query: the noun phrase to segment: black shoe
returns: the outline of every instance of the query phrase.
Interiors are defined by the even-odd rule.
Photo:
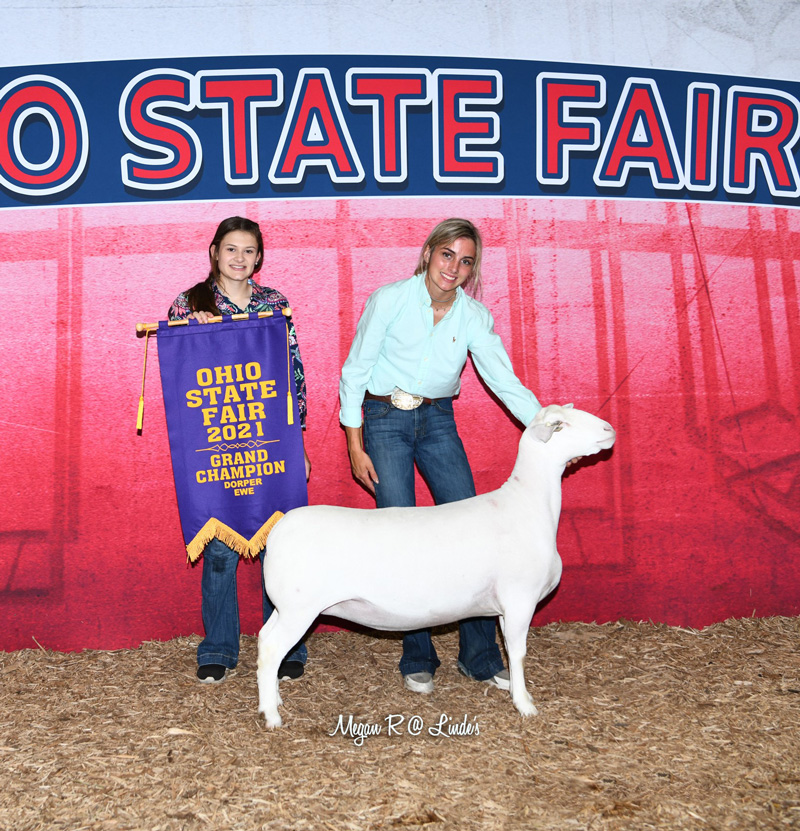
[[[227,668],[223,665],[213,664],[199,666],[197,672],[197,678],[204,683],[220,683],[225,679]]]
[[[301,677],[304,673],[304,665],[302,662],[293,660],[283,660],[279,667],[278,676],[279,680],[293,680]]]

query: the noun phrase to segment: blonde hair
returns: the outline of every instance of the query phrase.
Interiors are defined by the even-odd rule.
[[[469,220],[458,218],[451,218],[438,223],[431,232],[422,247],[419,259],[414,274],[417,275],[427,271],[426,253],[432,253],[436,248],[449,245],[459,238],[466,238],[472,240],[475,246],[475,259],[471,273],[462,286],[465,291],[476,299],[480,298],[482,288],[481,277],[482,240],[479,231]]]

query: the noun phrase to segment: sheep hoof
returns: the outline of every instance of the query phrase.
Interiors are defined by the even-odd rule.
[[[277,712],[272,715],[260,710],[260,714],[264,715],[267,728],[272,729],[278,728],[282,726],[282,720],[280,716]]]
[[[521,704],[515,703],[515,705],[522,717],[525,718],[538,715],[538,711],[531,699],[531,701],[522,702]]]

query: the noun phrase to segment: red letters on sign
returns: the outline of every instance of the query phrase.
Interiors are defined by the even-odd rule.
[[[602,108],[605,104],[605,79],[601,76],[558,73],[541,73],[537,78],[537,178],[541,184],[563,184],[569,180],[569,158],[572,151],[590,151],[598,148],[600,141],[600,125],[598,119],[591,117],[579,117],[571,113],[574,108]]]
[[[779,91],[737,86],[728,90],[727,122],[725,152],[725,189],[733,193],[752,193],[756,185],[756,168],[760,163],[766,177],[772,195],[797,196],[800,192],[800,180],[792,151],[800,135],[800,101],[788,94]]]
[[[122,177],[125,185],[142,190],[175,189],[193,180],[199,171],[202,158],[202,146],[195,132],[179,120],[164,113],[164,109],[190,112],[194,107],[191,94],[192,76],[179,70],[153,70],[142,73],[131,80],[123,92],[119,107],[119,118],[124,133],[131,143],[150,152],[151,156],[140,156],[130,153],[122,157]]]
[[[320,166],[326,168],[333,182],[358,182],[364,179],[364,172],[352,141],[335,92],[329,71],[325,69],[302,69],[299,74],[287,116],[269,172],[269,179],[276,184],[295,184],[303,181],[307,167]]]
[[[434,177],[438,182],[501,182],[504,177],[504,160],[500,151],[489,151],[482,148],[497,144],[500,138],[500,121],[497,113],[487,109],[475,109],[478,104],[498,104],[502,99],[502,77],[499,72],[488,70],[436,70],[433,74],[433,84],[436,91],[433,102]]]
[[[223,157],[226,182],[230,184],[253,184],[259,180],[257,115],[259,109],[279,106],[282,102],[282,75],[277,69],[251,70],[233,70],[207,71],[198,73],[198,107],[221,110],[223,122]]]
[[[377,182],[403,182],[408,177],[407,110],[409,106],[422,106],[430,101],[429,83],[431,74],[426,70],[404,69],[381,69],[358,68],[349,70],[347,74],[347,100],[353,106],[364,105],[371,106],[373,113],[373,143],[374,175]]]
[[[0,183],[15,193],[27,195],[47,195],[62,192],[71,186],[84,172],[88,155],[88,131],[83,110],[77,98],[69,87],[57,79],[42,75],[30,75],[15,80],[0,90]],[[28,122],[34,119],[43,120],[49,133],[49,154],[44,161],[30,159],[23,145],[22,135]]]
[[[631,168],[643,168],[649,171],[654,189],[676,190],[683,187],[683,175],[671,129],[655,80],[643,78],[629,78],[620,98],[594,174],[594,181],[599,186],[620,188],[625,186]]]

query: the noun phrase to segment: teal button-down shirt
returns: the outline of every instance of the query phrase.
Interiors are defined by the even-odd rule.
[[[378,288],[368,299],[340,378],[340,421],[344,426],[357,427],[362,424],[361,407],[365,391],[378,395],[389,395],[396,386],[410,393],[430,398],[452,397],[459,392],[461,371],[470,352],[481,376],[490,388],[522,423],[527,425],[541,408],[534,394],[524,387],[514,373],[510,360],[499,336],[495,333],[492,315],[485,306],[458,288],[456,299],[445,317],[434,327],[431,301],[423,274]]]

